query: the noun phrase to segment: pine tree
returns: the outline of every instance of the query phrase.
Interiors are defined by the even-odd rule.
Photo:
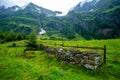
[[[33,33],[31,33],[27,42],[26,41],[26,45],[27,43],[26,48],[27,46],[26,50],[37,50],[38,48],[38,46],[36,40],[36,35]]]

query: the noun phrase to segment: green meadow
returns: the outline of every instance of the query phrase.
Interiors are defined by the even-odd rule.
[[[85,68],[82,66],[80,67],[76,65],[66,63],[61,61],[62,62],[57,61],[56,57],[53,55],[52,54],[50,58],[47,57],[45,52],[43,50],[33,51],[36,53],[28,56],[35,56],[31,58],[22,56],[20,55],[24,55],[24,49],[27,48],[23,46],[25,46],[25,41],[20,41],[10,42],[2,44],[0,44],[0,80],[119,80],[120,78],[120,39],[109,39],[107,40],[91,40],[87,41],[85,40],[73,41],[47,40],[37,40],[38,44],[43,43],[44,45],[48,45],[56,47],[61,47],[59,46],[55,46],[55,42],[56,44],[60,44],[64,43],[64,45],[81,46],[89,46],[93,47],[97,46],[98,47],[103,47],[105,44],[107,47],[107,63],[104,65],[95,70],[89,70]],[[99,50],[87,50],[89,51],[97,52],[101,54],[103,54],[103,51]],[[10,46],[14,43],[15,43],[21,46],[17,47],[7,47]],[[84,49],[80,49],[83,50],[85,50]],[[88,49],[85,49],[86,50]]]

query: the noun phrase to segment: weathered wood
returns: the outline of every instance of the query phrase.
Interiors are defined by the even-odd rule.
[[[64,44],[64,47],[69,47],[80,48],[93,49],[105,50],[104,51],[104,56],[103,63],[106,64],[106,45],[103,46],[105,47],[92,47],[80,46],[65,46]]]
[[[55,42],[55,47],[57,45]]]
[[[92,47],[80,46],[65,46],[64,44],[64,47],[69,47],[82,48],[93,49],[97,49],[104,50],[104,48],[100,47]]]
[[[106,64],[106,45],[104,45],[104,64]]]
[[[65,43],[60,44],[56,44],[55,42],[55,46],[58,45],[64,47],[69,47],[80,48],[93,49],[105,50],[104,51],[104,58],[103,56],[104,60],[103,58],[103,63],[106,64],[106,45],[103,46],[105,47],[93,47],[81,46],[76,45],[78,46],[68,46],[63,44]]]

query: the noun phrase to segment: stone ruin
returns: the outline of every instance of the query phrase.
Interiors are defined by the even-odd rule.
[[[44,49],[46,51],[47,55],[48,56],[52,54],[55,54],[58,60],[61,61],[66,61],[64,62],[75,64],[79,66],[83,66],[88,69],[95,69],[99,67],[102,63],[102,55],[98,54],[99,53],[87,52],[82,52],[79,50],[73,49],[75,48],[70,48],[69,50],[62,48],[56,48],[50,47],[46,46],[48,47],[42,47],[42,49]]]

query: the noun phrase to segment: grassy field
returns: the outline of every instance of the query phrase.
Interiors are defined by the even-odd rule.
[[[112,39],[110,40],[93,40],[87,41],[83,40],[79,41],[66,41],[48,40],[44,40],[38,41],[38,43],[43,42],[48,44],[54,46],[55,43],[60,44],[64,42],[64,45],[68,45],[89,46],[96,46],[103,47],[103,45],[106,45],[107,47],[107,64],[102,66],[96,70],[87,70],[87,69],[83,67],[79,67],[75,65],[57,61],[57,60],[53,54],[50,58],[47,57],[45,52],[40,50],[39,51],[35,51],[34,57],[32,58],[18,56],[24,54],[24,51],[25,47],[6,47],[13,44],[13,42],[6,43],[4,44],[0,44],[0,80],[120,80],[120,44],[120,39]],[[22,45],[23,46],[25,45],[24,41],[17,41],[14,43]],[[94,50],[92,51],[99,52],[102,54],[102,51],[96,50]]]

